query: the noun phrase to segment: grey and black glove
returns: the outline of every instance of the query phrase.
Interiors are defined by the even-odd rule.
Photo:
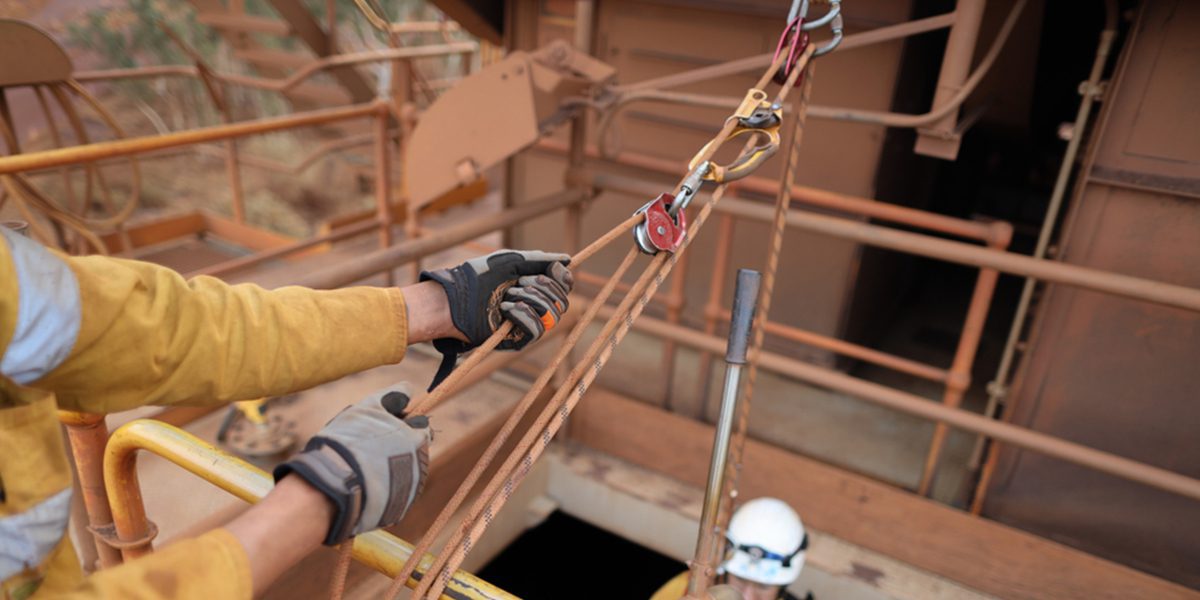
[[[507,319],[514,324],[512,332],[498,347],[507,350],[519,350],[555,326],[568,307],[568,295],[573,286],[573,278],[567,267],[570,261],[569,255],[534,251],[501,250],[485,256],[475,258],[453,268],[421,272],[420,281],[437,281],[444,289],[448,299],[453,323],[467,338],[466,342],[452,338],[434,339],[434,346],[443,356],[443,361],[429,389],[433,389],[453,370],[457,356],[480,345]]]
[[[370,396],[342,411],[308,442],[303,452],[275,468],[273,475],[276,482],[289,474],[298,475],[330,499],[336,509],[336,514],[324,541],[325,545],[336,545],[358,534],[397,523],[402,519],[424,486],[428,467],[428,448],[431,437],[428,418],[424,416],[407,417],[404,412],[412,395],[407,384],[400,384]]]

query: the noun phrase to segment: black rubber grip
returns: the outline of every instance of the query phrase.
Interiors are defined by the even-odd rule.
[[[757,271],[749,269],[739,269],[736,281],[726,358],[727,362],[731,364],[746,364],[752,324],[756,313],[758,296],[761,280],[761,274]]]

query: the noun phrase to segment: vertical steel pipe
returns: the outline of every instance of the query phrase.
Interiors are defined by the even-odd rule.
[[[704,309],[704,333],[708,335],[715,334],[722,306],[724,280],[724,275],[727,271],[735,229],[735,221],[732,215],[722,214],[719,219],[714,258],[707,302]],[[713,357],[710,353],[702,352],[697,387],[696,397],[699,404],[699,417],[706,423],[709,419],[708,401]]]
[[[971,370],[982,336],[983,330],[999,274],[995,269],[986,268],[980,270],[945,386],[941,404],[951,408],[958,408],[971,382]],[[937,421],[927,454],[917,492],[925,496],[930,495],[948,430],[945,423]]]
[[[66,428],[87,515],[88,529],[92,533],[101,568],[106,568],[122,563],[120,551],[101,540],[95,533],[112,525],[113,519],[105,484],[103,468],[104,452],[109,436],[104,415],[60,411],[59,418]]]
[[[387,249],[392,243],[392,222],[390,162],[391,156],[389,126],[390,111],[386,101],[378,101],[375,119],[375,196],[378,222],[380,227],[379,237],[380,249]],[[391,286],[394,282],[394,274],[391,268],[385,271],[385,285]]]
[[[728,343],[726,350],[726,373],[701,516],[695,555],[689,565],[691,571],[688,584],[688,598],[701,598],[715,572],[714,558],[718,544],[721,540],[717,523],[728,473],[727,466],[743,368],[747,363],[751,332],[757,306],[761,276],[757,271],[740,269],[737,276]]]
[[[957,0],[954,24],[951,26],[938,79],[931,110],[935,111],[953,102],[968,78],[985,6],[987,0]],[[940,140],[951,140],[957,125],[957,108],[938,119],[921,132],[923,136],[928,134]],[[928,141],[919,136],[917,144],[919,148]],[[954,154],[958,153],[954,142],[955,149]]]
[[[585,162],[588,131],[588,110],[581,107],[571,121],[565,186],[569,189],[574,189],[590,198],[594,196],[592,183],[581,175]],[[575,0],[574,37],[573,43],[577,51],[588,55],[592,54],[594,26],[594,0]],[[582,214],[584,207],[580,204],[573,204],[564,210],[565,251],[573,255],[582,248]],[[552,382],[556,388],[562,385],[569,373],[569,368],[564,363],[556,370]],[[569,362],[574,362],[575,353],[571,352],[568,357]],[[565,430],[568,436],[571,430],[568,426]]]
[[[979,346],[999,275],[997,269],[985,267],[980,269],[968,308],[957,348],[946,379],[942,402],[946,406],[958,409],[971,382],[971,371]],[[929,496],[936,478],[938,466],[948,432],[946,424],[938,421],[935,426],[917,489],[918,494]],[[999,224],[988,245],[993,250],[1006,251],[1011,239],[1012,227]]]

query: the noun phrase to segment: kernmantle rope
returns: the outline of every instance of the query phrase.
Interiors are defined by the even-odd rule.
[[[654,256],[585,353],[475,501],[464,520],[420,580],[411,598],[440,598],[454,572],[547,447],[619,344],[708,218],[725,191],[725,183],[720,183],[700,209],[675,253],[662,252]],[[556,354],[518,404],[459,488],[417,545],[383,597],[392,599],[412,577],[416,567],[487,469],[548,384],[554,372],[564,362],[639,253],[632,247],[618,268],[595,297]],[[412,413],[424,415],[450,396],[472,369],[488,357],[512,327],[506,322],[464,361],[435,391],[414,401]],[[571,258],[575,268],[615,239],[622,237],[644,219],[640,213],[622,222]],[[782,106],[801,74],[806,71],[815,48],[808,44],[771,104]],[[736,128],[739,122],[735,115],[727,118],[721,130],[692,162],[698,164],[707,163]],[[788,57],[777,57],[751,91],[761,90],[770,83]],[[345,569],[337,568],[332,586],[332,597],[341,598],[345,582]],[[750,138],[741,152],[754,152],[754,135]],[[351,543],[344,544],[339,564],[349,552]],[[686,177],[675,188],[678,196]]]

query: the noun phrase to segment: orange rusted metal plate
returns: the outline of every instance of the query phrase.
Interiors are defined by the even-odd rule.
[[[610,81],[616,73],[612,68],[587,56],[581,56],[561,41],[532,53],[513,51],[504,59],[463,80],[445,93],[421,115],[406,152],[405,165],[410,202],[417,210],[448,192],[474,182],[490,167],[526,148],[574,114],[578,108],[562,104],[567,97],[587,96],[593,86]]]
[[[66,53],[48,34],[31,24],[13,19],[0,19],[0,88],[12,86],[59,82],[69,79],[73,70],[72,64]]]
[[[1200,52],[1195,33],[1200,29],[1200,4],[1186,0],[1150,0],[1134,28],[1094,139],[1095,162],[1086,166],[1082,190],[1073,203],[1060,245],[1066,262],[1182,285],[1200,288],[1200,146],[1195,130],[1200,126],[1200,86],[1196,86]],[[1049,287],[1034,325],[1030,347],[1010,398],[1010,419],[1015,423],[1193,477],[1200,477],[1200,446],[1195,442],[1200,406],[1200,314],[1056,286]],[[1200,589],[1200,503],[1028,452],[1003,447],[984,507],[987,516],[1183,584]]]
[[[508,57],[466,78],[447,91],[423,113],[414,130],[406,152],[404,173],[408,180],[409,201],[418,208],[445,192],[470,183],[490,167],[537,140],[539,131],[535,114],[534,91],[531,79],[532,60],[526,52],[513,52]]]

